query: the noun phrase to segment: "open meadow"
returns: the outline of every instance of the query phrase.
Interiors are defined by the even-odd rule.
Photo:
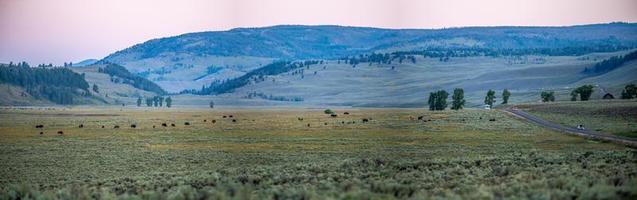
[[[587,129],[629,138],[637,138],[637,101],[633,100],[599,100],[595,101],[587,101],[547,103],[524,104],[517,107],[525,110],[534,115],[552,122],[558,123],[565,126],[574,127],[580,124],[584,125]]]
[[[317,109],[225,109],[205,110],[172,108],[162,109],[100,108],[50,108],[0,108],[0,199],[26,198],[99,199],[138,197],[144,199],[308,199],[337,198],[390,199],[397,198],[538,199],[637,199],[637,151],[614,144],[588,140],[542,128],[510,116],[499,110],[426,111],[422,109],[334,109],[338,117],[332,117]]]

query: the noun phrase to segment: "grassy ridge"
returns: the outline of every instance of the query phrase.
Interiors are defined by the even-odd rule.
[[[178,199],[218,197],[251,198],[390,198],[559,198],[615,198],[634,199],[637,195],[637,152],[611,144],[595,142],[550,131],[517,120],[495,110],[475,110],[432,112],[422,110],[388,109],[347,110],[351,115],[343,115],[344,110],[335,110],[340,117],[332,118],[317,110],[155,110],[76,109],[72,110],[0,110],[0,133],[0,178],[1,196],[21,196],[26,195],[65,198],[104,198],[111,197],[174,198]],[[39,135],[35,124],[45,124],[44,135]],[[162,122],[175,123],[177,127],[160,127]],[[232,114],[237,123],[221,116]],[[369,123],[361,124],[361,118],[373,118]],[[421,115],[428,121],[409,120]],[[59,129],[65,132],[63,136],[55,134]],[[139,126],[134,129],[127,127],[133,123]],[[113,129],[113,125],[120,125],[121,129]],[[85,128],[76,128],[83,123]]]

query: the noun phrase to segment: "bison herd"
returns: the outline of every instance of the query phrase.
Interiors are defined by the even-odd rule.
[[[222,118],[232,118],[231,122],[235,123],[237,122],[237,118],[236,120],[233,115],[223,115]],[[169,123],[171,124],[165,123],[161,123],[162,128],[163,127],[168,127],[170,124],[170,127],[176,127],[176,123]],[[43,129],[45,125],[39,124],[34,126],[37,129]],[[134,129],[138,127],[137,124],[131,124],[129,128]],[[190,126],[192,122],[184,122],[184,126]],[[64,131],[60,130],[56,132],[60,135],[64,135]],[[115,125],[114,124],[113,129],[120,129],[120,125]],[[76,127],[81,128],[85,128],[84,124],[80,124]],[[213,124],[217,122],[218,121],[213,119],[213,120],[209,121],[213,123]],[[45,133],[41,130],[38,134],[42,135]],[[105,127],[104,125],[100,125],[100,126],[103,130]],[[208,122],[208,120],[204,118],[203,122]],[[156,129],[156,125],[152,125],[153,130],[155,127]]]

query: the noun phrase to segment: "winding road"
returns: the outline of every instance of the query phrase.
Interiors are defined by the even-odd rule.
[[[514,107],[510,108],[504,109],[504,111],[521,119],[537,124],[541,126],[570,134],[584,137],[592,139],[607,141],[623,145],[634,148],[637,148],[637,140],[635,139],[617,136],[597,132],[588,130],[581,130],[576,128],[563,126],[555,123],[550,122],[534,116]]]

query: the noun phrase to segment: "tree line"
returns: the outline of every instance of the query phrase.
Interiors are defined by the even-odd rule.
[[[633,60],[637,59],[637,51],[634,51],[622,56],[614,56],[602,61],[595,64],[592,68],[588,68],[588,67],[583,70],[582,73],[592,75],[597,75],[605,73],[613,70],[619,67],[625,63]]]
[[[30,67],[28,63],[24,62],[16,64],[11,62],[7,65],[0,65],[0,82],[22,87],[32,96],[39,99],[46,99],[58,104],[74,104],[76,96],[89,96],[90,94],[88,90],[89,86],[84,77],[84,74],[78,74],[69,69],[60,67],[52,67],[52,65],[40,65],[40,67]]]
[[[143,99],[142,97],[138,97],[137,102],[136,102],[138,107],[141,107],[143,102],[145,102],[146,106],[149,107],[163,107],[164,105],[169,108],[172,107],[173,100],[172,99],[169,95],[169,97],[157,96],[153,96],[155,97],[148,97]],[[164,103],[165,101],[165,105]]]

